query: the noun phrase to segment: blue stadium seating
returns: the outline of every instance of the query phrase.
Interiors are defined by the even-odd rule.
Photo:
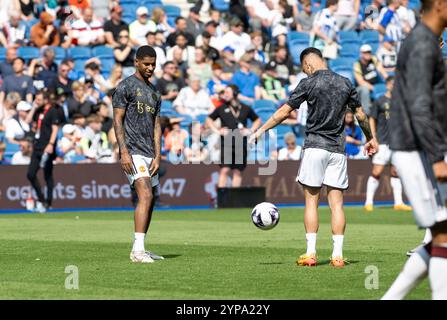
[[[202,124],[204,124],[205,123],[208,116],[209,115],[205,115],[205,114],[203,115],[199,115],[196,117],[196,121],[198,121]]]
[[[355,80],[352,65],[351,67],[347,66],[337,66],[339,67],[335,67],[331,70],[338,74],[349,79],[353,85],[355,84]]]
[[[173,104],[171,101],[167,100],[163,100],[161,104],[161,111],[166,111],[170,110],[174,111]]]
[[[79,74],[79,72],[84,72],[85,61],[86,63],[87,59],[86,59],[78,59],[74,60],[74,72],[75,70],[78,74],[78,78],[80,77]]]
[[[127,9],[130,6],[139,6],[141,2],[140,0],[120,0],[119,2],[121,6],[122,6]]]
[[[4,47],[0,47],[0,62],[4,62],[6,59],[6,53],[7,49]]]
[[[333,69],[339,66],[348,67],[352,69],[353,68],[353,64],[359,59],[351,58],[337,58],[339,59],[331,60],[329,62],[329,66],[332,70]]]
[[[170,5],[163,5],[162,8],[163,8],[165,12],[168,17],[177,17],[181,15],[181,10],[178,6]]]
[[[357,59],[359,56],[360,45],[352,43],[348,43],[350,44],[343,44],[339,52],[340,59],[341,58],[352,58]]]
[[[263,110],[268,110],[272,112],[273,112],[276,110],[276,106],[274,102],[270,100],[265,100],[259,99],[261,100],[255,100],[252,107],[253,107],[254,111]]]
[[[372,93],[372,97],[375,101],[376,100],[385,94],[387,90],[386,87],[386,85],[382,83],[381,83],[374,85],[374,89]]]
[[[360,38],[363,44],[364,43],[369,43],[367,44],[375,43],[379,43],[379,32],[375,30],[364,30],[360,32]]]
[[[221,12],[225,12],[229,10],[229,5],[230,1],[228,0],[212,0],[212,6],[217,10]]]
[[[175,110],[171,109],[166,110],[162,108],[160,112],[161,117],[162,116],[169,117],[175,117],[179,116]]]
[[[21,150],[19,144],[13,143],[6,143],[6,146],[4,154],[5,158],[11,159],[14,154],[15,153]]]
[[[276,127],[275,128],[278,136],[284,135],[289,132],[292,132],[291,126],[287,125],[279,125]]]
[[[55,59],[57,60],[61,60],[65,58],[66,56],[66,50],[64,48],[57,46],[52,46],[51,48],[54,50],[55,54]]]
[[[74,59],[74,60],[81,59],[88,59],[92,57],[92,53],[90,47],[78,46],[70,48],[69,48],[67,52],[68,56]]]
[[[22,58],[26,60],[37,59],[40,57],[40,52],[38,48],[32,47],[19,47],[18,52],[17,50],[17,55]]]
[[[444,30],[443,35],[444,41],[447,42],[447,30]]]
[[[310,39],[309,38],[309,34],[304,32],[302,32],[292,31],[288,33],[287,36],[288,41],[294,41],[294,40],[298,42],[298,40],[303,43],[309,44]]]
[[[141,4],[152,4],[150,5],[162,7],[163,5],[162,1],[160,0],[141,0]]]
[[[294,40],[289,42],[289,51],[292,57],[294,64],[299,65],[301,64],[300,59],[300,53],[310,45],[307,43],[300,42],[300,40]]]
[[[114,57],[113,48],[106,46],[97,46],[92,49],[92,55],[100,59],[114,59]]]
[[[104,59],[105,58],[101,59],[101,70],[105,72],[111,72],[114,65],[115,65],[115,61],[114,58],[108,58]]]
[[[444,59],[447,59],[447,43],[443,46],[443,53]],[[446,43],[447,41],[447,39],[446,41],[445,39]]]
[[[340,31],[338,34],[340,41],[341,44],[347,44],[352,43],[356,44],[360,43],[360,38],[357,32],[355,31]]]

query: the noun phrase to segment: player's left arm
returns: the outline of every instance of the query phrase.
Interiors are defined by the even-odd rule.
[[[151,163],[149,170],[151,177],[157,174],[160,165],[161,155],[161,132],[160,117],[158,114],[155,119],[154,132],[154,151],[155,153],[153,161]]]

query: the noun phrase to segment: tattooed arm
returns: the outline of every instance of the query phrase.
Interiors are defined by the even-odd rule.
[[[155,120],[154,131],[154,146],[155,156],[150,166],[149,172],[150,172],[151,177],[158,173],[157,172],[159,168],[161,156],[161,132],[160,117],[156,116]]]
[[[378,143],[374,135],[373,135],[370,127],[368,118],[364,111],[362,107],[358,107],[355,111],[355,116],[366,138],[367,142],[364,147],[366,153],[371,156],[371,155],[375,154],[378,150]]]
[[[113,108],[113,115],[114,113],[113,122],[114,130],[117,141],[119,146],[120,158],[120,162],[123,169],[126,173],[131,175],[136,173],[133,166],[132,159],[128,151],[125,143],[124,122],[124,118],[126,110],[119,108]]]

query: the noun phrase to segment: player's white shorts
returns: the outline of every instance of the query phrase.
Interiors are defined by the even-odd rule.
[[[130,175],[126,173],[126,175],[129,181],[130,185],[133,185],[136,180],[143,177],[148,177],[150,176],[149,171],[150,166],[153,159],[139,155],[131,155],[134,168],[134,169],[137,173],[133,175]],[[159,184],[159,179],[158,174],[151,178],[151,183],[153,188]]]
[[[342,189],[348,189],[347,158],[345,154],[335,153],[317,148],[307,148],[304,149],[298,175],[296,180],[305,186],[314,187],[320,187],[324,185],[335,188]]]
[[[437,222],[443,221],[447,220],[447,210],[443,203],[437,182],[434,176],[431,164],[427,160],[424,154],[418,151],[394,151],[392,155],[392,163],[395,167],[402,183],[405,192],[412,206],[416,221],[419,226],[425,228],[433,226]]]
[[[385,166],[391,163],[391,157],[392,153],[388,145],[384,144],[380,144],[378,152],[374,155],[372,159],[372,163],[375,165],[380,165]]]

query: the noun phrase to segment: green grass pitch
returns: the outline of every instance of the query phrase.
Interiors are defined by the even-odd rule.
[[[410,213],[396,212],[388,208],[379,208],[373,213],[366,213],[360,207],[347,207],[346,211],[347,219],[344,253],[351,263],[341,270],[327,265],[332,248],[329,209],[320,208],[320,227],[317,244],[319,265],[314,268],[296,266],[295,259],[305,251],[303,208],[282,208],[280,222],[275,229],[267,231],[258,230],[251,222],[249,209],[180,211],[161,211],[155,212],[145,247],[167,258],[163,261],[157,261],[151,264],[131,264],[129,257],[133,235],[132,212],[96,212],[0,215],[0,299],[250,299],[379,299],[390,285],[407,259],[405,253],[423,240],[423,232],[417,229]],[[79,290],[65,289],[66,276],[65,267],[75,265],[79,271]],[[377,266],[379,289],[365,289],[366,270],[367,266]],[[429,285],[427,279],[407,298],[412,299],[430,299]]]

